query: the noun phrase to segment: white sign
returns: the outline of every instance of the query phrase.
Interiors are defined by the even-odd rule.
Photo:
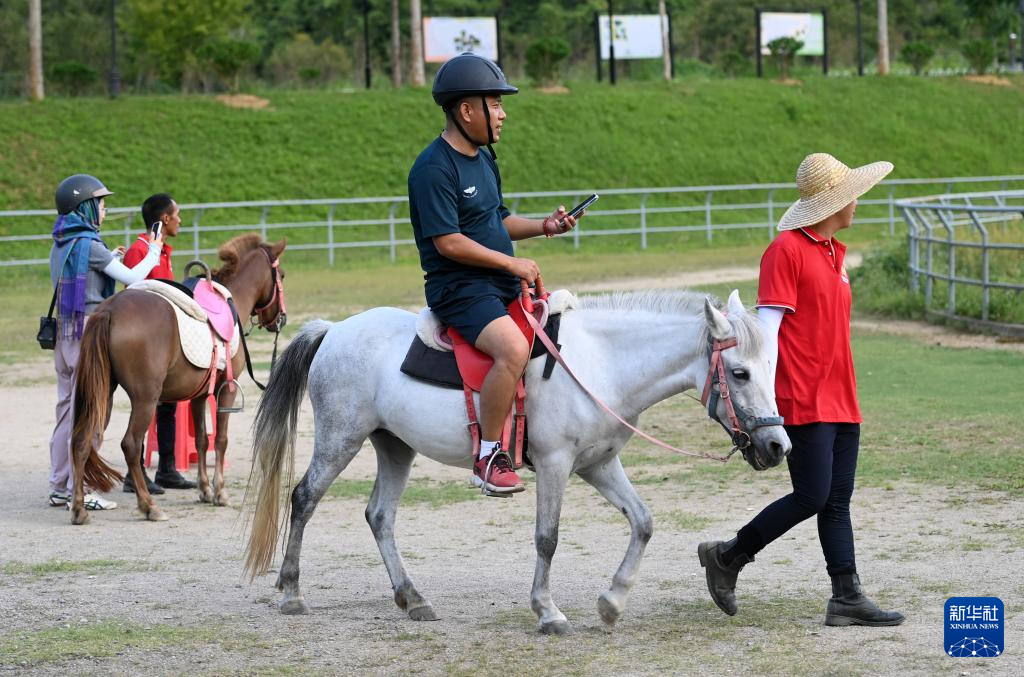
[[[782,37],[792,37],[804,43],[802,48],[796,54],[810,56],[824,56],[824,16],[819,13],[788,13],[764,12],[760,14],[761,28],[761,49],[763,55],[770,55],[771,51],[767,48],[767,44],[773,40]]]
[[[428,17],[423,19],[424,51],[424,61],[432,63],[444,62],[464,52],[471,52],[488,58],[494,61],[498,61],[498,48],[497,23],[495,17]]]
[[[616,15],[614,17],[614,48],[616,60],[623,59],[636,59],[659,58],[663,55],[661,35],[661,24],[659,15]],[[609,40],[609,15],[600,15],[599,20],[601,59],[610,59]]]

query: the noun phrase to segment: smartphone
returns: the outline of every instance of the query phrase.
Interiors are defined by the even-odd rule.
[[[567,212],[567,216],[577,217],[588,207],[599,199],[599,194],[591,194],[590,196]],[[560,223],[565,220],[564,219],[560,220]]]
[[[161,232],[162,226],[162,222],[158,221],[151,224],[151,231],[153,232],[154,238],[159,238]]]

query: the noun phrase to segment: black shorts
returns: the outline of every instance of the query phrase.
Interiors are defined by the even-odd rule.
[[[488,293],[470,297],[453,297],[445,298],[441,303],[431,306],[431,310],[447,325],[455,328],[469,343],[475,344],[480,334],[486,326],[496,319],[508,315],[508,305],[513,301],[515,297],[506,297],[493,293]]]

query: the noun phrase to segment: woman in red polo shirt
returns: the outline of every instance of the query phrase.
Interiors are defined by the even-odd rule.
[[[856,383],[850,343],[851,288],[844,262],[846,247],[832,236],[851,225],[858,199],[894,168],[890,162],[877,162],[853,170],[827,153],[807,155],[796,172],[800,199],[787,210],[777,227],[782,232],[769,246],[762,257],[757,303],[770,361],[775,372],[776,400],[793,448],[787,460],[794,491],[766,507],[730,540],[700,543],[698,554],[712,599],[727,615],[736,614],[735,585],[739,571],[764,547],[810,516],[817,516],[819,538],[834,593],[827,606],[825,624],[835,626],[857,625],[888,626],[904,622],[902,613],[881,610],[862,592],[857,572],[849,507],[854,485],[861,418],[856,396]]]

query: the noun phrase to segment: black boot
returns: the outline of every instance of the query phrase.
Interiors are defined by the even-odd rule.
[[[712,598],[716,604],[722,611],[731,616],[736,614],[737,610],[735,595],[735,587],[738,574],[747,563],[754,561],[754,558],[744,553],[738,554],[729,566],[724,564],[721,558],[723,552],[735,544],[735,539],[728,542],[714,541],[701,543],[698,547],[698,555],[701,566],[705,568],[707,587]]]
[[[157,495],[164,494],[165,490],[160,486],[154,483],[147,474],[143,467],[142,472],[148,490],[151,495]],[[129,473],[125,476],[122,488],[125,493],[136,493],[131,474]]]
[[[155,477],[156,483],[164,487],[174,489],[193,489],[197,487],[196,483],[189,480],[177,471],[175,464],[176,430],[176,420],[177,402],[159,403],[156,410],[157,432],[159,455],[158,468]]]
[[[163,487],[173,489],[193,489],[197,487],[197,483],[186,478],[175,468],[173,452],[169,454],[160,454],[158,467],[155,477],[155,482]]]
[[[833,595],[828,602],[825,623],[829,626],[846,626],[853,625],[876,626],[893,626],[901,624],[906,618],[900,613],[893,611],[882,611],[862,592],[858,574],[852,573],[831,576]]]

